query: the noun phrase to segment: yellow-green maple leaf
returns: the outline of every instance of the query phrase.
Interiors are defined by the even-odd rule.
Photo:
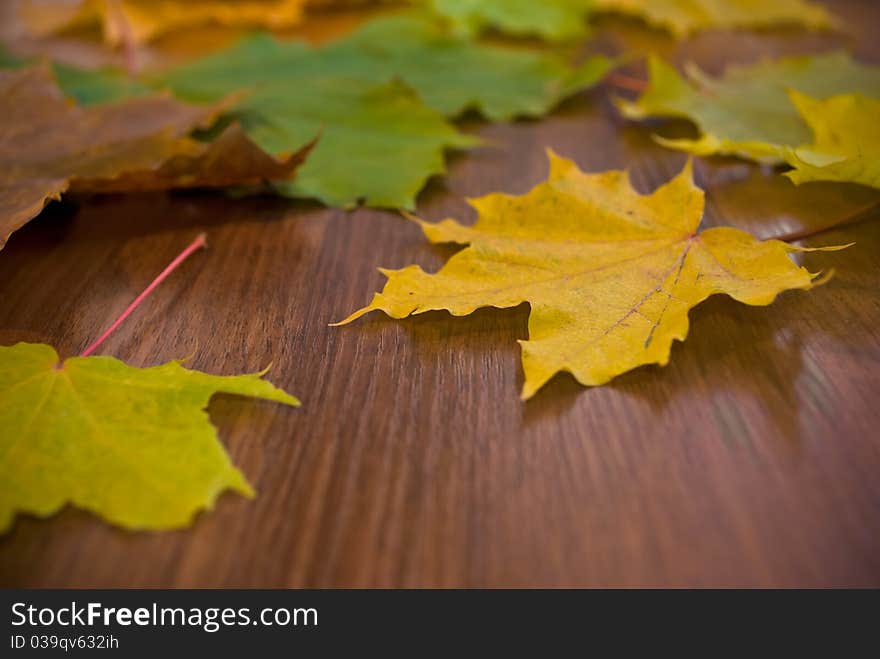
[[[150,368],[135,368],[111,357],[73,357],[61,363],[55,350],[48,345],[20,343],[0,350],[0,532],[9,528],[17,512],[46,517],[70,504],[90,511],[115,524],[131,529],[167,529],[187,525],[198,510],[211,507],[216,497],[227,488],[249,496],[253,490],[218,441],[205,409],[212,394],[222,392],[298,405],[298,400],[262,379],[260,374],[220,377],[186,369],[177,361]]]
[[[778,163],[784,160],[784,149],[797,147],[809,141],[811,133],[787,94],[790,88],[818,98],[847,93],[859,93],[880,98],[880,67],[863,65],[841,52],[823,55],[794,57],[729,68],[721,78],[711,78],[693,66],[686,68],[687,78],[682,77],[672,66],[654,56],[649,59],[650,87],[636,102],[618,101],[618,105],[624,115],[635,120],[656,116],[689,118],[701,131],[700,139],[656,139],[664,145],[699,155],[730,154],[770,163]]]
[[[633,190],[626,171],[583,174],[573,162],[550,153],[550,177],[523,196],[493,194],[471,201],[480,216],[472,228],[448,219],[436,224],[419,222],[430,242],[451,242],[470,245],[455,255],[434,275],[417,266],[381,271],[389,278],[383,290],[366,306],[339,323],[347,323],[372,310],[381,310],[395,319],[442,308],[459,317],[485,306],[504,308],[530,302],[529,339],[521,342],[525,380],[521,396],[528,399],[557,372],[569,371],[584,385],[599,385],[624,372],[647,363],[667,364],[673,339],[684,340],[688,330],[688,310],[712,294],[725,293],[748,305],[767,305],[784,289],[810,289],[814,276],[791,261],[789,252],[798,249],[777,240],[760,241],[740,230],[724,227],[697,231],[703,214],[704,194],[693,182],[690,163],[679,175],[647,196]]]
[[[752,28],[779,25],[798,25],[812,29],[831,28],[836,22],[821,5],[803,0],[595,0],[596,10],[622,13],[642,18],[647,22],[668,30],[680,38],[700,30],[718,28]]]
[[[794,169],[784,174],[797,184],[809,181],[831,181],[854,182],[880,189],[880,101],[856,94],[842,95],[820,100],[792,91],[791,100],[813,132],[815,138],[811,144],[785,150],[785,158]]]

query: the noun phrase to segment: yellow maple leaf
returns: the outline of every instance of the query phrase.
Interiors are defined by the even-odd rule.
[[[746,28],[765,27],[782,24],[799,25],[812,29],[823,29],[835,26],[835,21],[821,5],[804,0],[595,0],[597,10],[622,13],[639,17],[650,23],[667,29],[678,37],[683,37],[700,30],[718,28]]]
[[[241,0],[234,2],[219,0],[24,0],[20,5],[19,13],[28,28],[39,36],[94,23],[101,24],[106,41],[115,44],[130,42],[138,44],[147,42],[165,33],[200,24],[217,24],[231,26],[260,26],[275,29],[290,27],[300,21],[306,0]]]
[[[712,294],[724,293],[748,305],[767,305],[784,289],[810,289],[815,276],[792,262],[788,253],[800,249],[776,240],[760,241],[740,230],[724,227],[697,231],[703,213],[704,193],[694,185],[690,163],[673,179],[647,196],[634,191],[625,170],[586,175],[571,161],[550,153],[550,177],[522,197],[496,193],[471,201],[480,217],[471,228],[449,219],[433,225],[417,219],[430,242],[450,242],[470,245],[455,255],[434,275],[414,265],[398,270],[381,270],[389,278],[382,292],[375,295],[371,303],[337,324],[345,324],[372,310],[382,310],[394,319],[442,308],[459,317],[485,306],[507,308],[530,302],[529,339],[521,342],[525,378],[521,396],[528,399],[557,372],[568,371],[584,385],[599,385],[635,367],[649,363],[667,364],[673,339],[684,340],[688,331],[688,311]]]
[[[858,94],[844,94],[820,100],[792,90],[788,93],[793,103],[814,134],[813,144],[784,150],[786,161],[796,169],[784,174],[797,184],[809,181],[847,181],[880,188],[880,123],[876,120],[880,114],[880,101]]]

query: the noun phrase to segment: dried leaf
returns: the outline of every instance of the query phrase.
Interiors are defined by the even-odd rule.
[[[804,0],[595,0],[596,10],[621,13],[641,18],[649,23],[666,29],[680,38],[701,30],[717,28],[757,28],[781,25],[797,25],[812,29],[822,29],[834,27],[836,23],[831,15],[819,4]]]
[[[880,189],[880,101],[855,94],[835,96],[824,100],[818,100],[791,90],[791,100],[814,134],[813,143],[793,149],[785,149],[785,158],[795,169],[784,174],[797,184],[809,181],[831,181],[854,182]]]
[[[193,128],[209,126],[221,108],[189,106],[166,96],[154,96],[86,108],[76,107],[64,98],[47,69],[39,67],[0,72],[0,109],[5,120],[0,127],[0,249],[9,235],[38,214],[48,200],[58,198],[64,191],[121,191],[183,187],[205,187],[260,182],[265,179],[289,177],[308,152],[310,143],[282,161],[264,154],[236,126],[226,130],[216,144],[201,143],[185,137]]]
[[[448,219],[434,225],[419,221],[429,241],[469,244],[434,275],[417,266],[381,271],[389,277],[382,293],[376,294],[371,303],[342,321],[347,323],[370,311],[380,309],[395,319],[442,308],[457,316],[488,306],[507,308],[530,302],[529,339],[521,342],[525,381],[521,396],[528,399],[556,373],[568,370],[584,385],[600,385],[622,373],[648,363],[667,364],[673,339],[684,340],[688,331],[688,311],[712,294],[723,293],[749,305],[768,305],[781,290],[810,288],[814,276],[793,263],[788,255],[797,248],[776,240],[761,241],[733,227],[711,228],[698,233],[704,203],[703,192],[693,184],[690,164],[675,178],[649,195],[637,194],[624,171],[585,174],[572,162],[550,153],[550,178],[523,196],[494,194],[472,201],[480,217],[472,228]]]
[[[264,184],[270,181],[279,181],[289,179],[294,171],[304,162],[317,139],[302,147],[298,151],[282,160],[270,156],[249,139],[239,124],[230,124],[213,141],[206,143],[196,143],[192,153],[181,153],[171,156],[157,168],[136,170],[131,169],[110,178],[92,178],[76,181],[73,187],[75,191],[98,193],[159,190],[191,188],[215,188]]]
[[[227,488],[251,497],[252,489],[218,441],[205,409],[212,395],[221,392],[297,405],[299,401],[261,378],[261,374],[220,377],[186,369],[177,361],[151,368],[135,368],[111,357],[75,357],[60,363],[56,351],[46,344],[21,344],[0,348],[0,478],[0,532],[7,530],[18,512],[47,517],[69,504],[86,509],[115,524],[130,529],[166,529],[186,526],[200,509],[211,508],[216,497]]]
[[[795,57],[730,68],[721,78],[711,78],[694,67],[687,69],[688,79],[682,78],[673,67],[656,57],[649,58],[651,86],[636,102],[619,101],[618,105],[625,116],[636,119],[658,116],[690,118],[703,133],[698,140],[657,138],[663,145],[700,155],[731,154],[770,163],[783,161],[782,147],[797,147],[810,141],[809,129],[788,97],[788,90],[793,89],[817,98],[823,98],[844,93],[858,93],[880,97],[880,68],[861,64],[842,53]]]

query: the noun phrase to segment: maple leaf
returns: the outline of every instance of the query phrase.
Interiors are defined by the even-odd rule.
[[[549,53],[487,45],[451,34],[440,26],[416,13],[380,18],[370,21],[348,36],[324,46],[315,53],[316,64],[359,78],[380,82],[395,74],[413,88],[428,105],[449,117],[456,117],[472,108],[492,120],[508,120],[521,116],[536,117],[545,114],[567,97],[596,84],[616,65],[615,60],[595,55],[574,68],[560,56]],[[543,11],[533,3],[535,11]]]
[[[433,11],[449,20],[459,32],[469,35],[478,33],[488,28],[494,28],[506,33],[519,36],[536,35],[548,40],[561,41],[583,36],[587,31],[585,18],[594,4],[594,0],[545,0],[539,3],[532,0],[427,0]]]
[[[48,200],[57,198],[66,190],[112,192],[180,187],[207,187],[260,182],[265,179],[288,178],[310,150],[310,143],[281,161],[264,154],[237,126],[228,127],[214,143],[201,143],[185,137],[193,128],[210,126],[222,107],[205,108],[183,104],[167,96],[153,96],[86,108],[71,105],[63,96],[45,67],[0,71],[0,110],[4,118],[0,130],[0,249],[10,234],[38,214]]]
[[[474,44],[449,35],[423,19],[413,16],[399,16],[370,22],[347,38],[316,49],[299,42],[282,43],[265,34],[248,38],[228,49],[174,69],[152,82],[170,87],[178,97],[198,102],[215,101],[242,87],[248,91],[235,110],[251,138],[272,154],[287,150],[322,130],[321,141],[293,183],[278,186],[283,193],[295,196],[313,196],[328,204],[350,207],[362,200],[369,205],[413,208],[414,198],[428,177],[444,172],[443,153],[448,148],[469,148],[479,141],[456,130],[442,115],[455,116],[470,108],[478,108],[491,118],[541,114],[575,90],[596,83],[612,64],[601,57],[573,70],[555,56]]]
[[[105,38],[111,45],[125,42],[144,43],[168,32],[201,24],[217,24],[231,26],[260,26],[277,29],[293,26],[300,21],[305,0],[240,0],[233,2],[222,0],[20,0],[19,13],[31,32],[37,35],[44,35],[93,24],[101,24]]]
[[[237,116],[251,138],[269,153],[283,153],[318,131],[322,131],[319,144],[294,181],[275,184],[277,191],[290,196],[317,198],[328,205],[350,208],[361,202],[371,206],[413,208],[417,194],[430,176],[445,172],[444,152],[448,148],[464,149],[479,144],[478,140],[459,132],[439,113],[425,106],[411,89],[396,81],[378,85],[359,81],[316,77],[309,80],[292,81],[290,86],[266,88],[254,92],[237,105]]]
[[[471,202],[480,217],[472,228],[448,219],[436,224],[419,221],[429,241],[469,244],[433,275],[416,266],[382,271],[388,278],[384,289],[367,305],[338,324],[348,323],[370,311],[381,310],[395,319],[442,308],[457,316],[488,306],[507,308],[530,302],[529,339],[521,342],[525,380],[521,396],[528,399],[557,372],[568,371],[583,385],[600,385],[622,373],[648,363],[667,364],[673,339],[684,340],[688,331],[688,311],[712,294],[723,293],[749,305],[768,305],[781,290],[810,288],[814,276],[792,262],[787,254],[800,249],[776,240],[760,241],[749,234],[731,227],[711,228],[697,233],[704,206],[703,192],[693,184],[690,162],[678,176],[647,196],[634,191],[624,170],[585,175],[573,162],[550,153],[550,177],[522,197],[495,193]]]
[[[46,517],[70,504],[90,511],[115,524],[131,529],[167,529],[187,525],[198,510],[211,507],[217,496],[227,488],[251,497],[252,489],[218,441],[205,409],[213,394],[222,392],[298,406],[298,400],[262,379],[261,375],[215,376],[183,368],[178,361],[151,368],[135,368],[111,357],[73,357],[61,363],[55,350],[48,345],[20,343],[10,347],[0,347],[0,478],[0,532],[9,528],[17,512]]]
[[[788,96],[788,90],[793,89],[817,98],[823,98],[844,93],[860,93],[880,97],[880,67],[862,65],[841,52],[816,56],[800,56],[729,68],[721,78],[713,79],[692,66],[687,68],[688,79],[682,78],[672,66],[653,56],[648,60],[651,87],[636,102],[617,101],[624,116],[635,119],[657,116],[690,118],[703,133],[698,140],[656,138],[661,144],[700,155],[731,154],[769,163],[783,162],[783,147],[797,147],[809,141],[811,133]]]
[[[814,133],[813,143],[784,151],[786,161],[796,169],[784,174],[797,184],[809,181],[833,181],[854,182],[880,189],[880,101],[856,94],[839,95],[823,100],[818,100],[791,90],[791,99],[798,111]]]
[[[595,0],[595,10],[627,14],[640,18],[652,24],[666,29],[678,37],[684,37],[696,31],[715,28],[747,28],[768,27],[776,25],[797,25],[812,29],[822,29],[836,27],[836,22],[821,5],[805,0],[774,0],[770,2],[763,0]]]

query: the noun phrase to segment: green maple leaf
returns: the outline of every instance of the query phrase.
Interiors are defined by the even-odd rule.
[[[420,16],[406,15],[373,20],[348,37],[317,49],[298,42],[282,43],[265,34],[250,37],[228,49],[173,70],[152,81],[171,88],[178,97],[197,102],[214,101],[240,89],[247,92],[236,108],[236,115],[251,137],[261,146],[274,154],[294,150],[321,131],[322,138],[293,183],[281,186],[281,191],[293,196],[312,196],[332,205],[351,206],[360,201],[377,206],[413,208],[415,196],[429,176],[444,172],[443,152],[447,148],[468,148],[478,143],[475,138],[461,134],[445,120],[473,107],[493,119],[541,115],[571,93],[597,82],[613,64],[605,58],[596,58],[575,69],[556,56],[477,44],[450,35]]]
[[[259,374],[222,377],[185,369],[177,361],[151,368],[135,368],[111,357],[75,357],[60,363],[56,351],[46,344],[21,344],[0,348],[0,491],[0,532],[9,528],[17,512],[46,517],[71,504],[90,511],[115,524],[131,529],[165,529],[185,526],[200,509],[211,507],[216,497],[227,488],[251,496],[253,490],[218,441],[205,409],[212,395],[219,392],[260,398],[298,406],[298,400],[262,379]]]
[[[458,31],[467,34],[476,34],[490,27],[506,33],[519,36],[536,35],[548,40],[559,41],[581,37],[587,32],[586,17],[593,5],[593,0],[545,0],[539,3],[532,0],[426,0],[433,10],[450,21]]]
[[[651,87],[635,102],[619,101],[618,105],[625,116],[636,119],[658,116],[689,118],[696,124],[702,134],[698,140],[657,138],[663,145],[701,155],[730,154],[770,163],[781,163],[784,159],[784,149],[797,147],[810,141],[810,130],[787,95],[790,89],[821,99],[844,93],[858,93],[876,97],[880,96],[880,68],[861,64],[841,53],[786,58],[775,61],[763,61],[753,65],[732,67],[720,78],[709,77],[694,67],[689,67],[685,79],[670,65],[655,57],[649,59]]]
[[[615,65],[613,60],[598,55],[573,68],[556,55],[529,50],[486,45],[455,36],[419,14],[403,14],[372,20],[346,37],[319,48],[312,48],[300,42],[279,42],[264,33],[248,38],[229,49],[173,70],[158,79],[158,83],[170,86],[176,93],[192,100],[213,101],[235,90],[283,87],[317,78],[342,83],[353,79],[381,84],[397,77],[414,89],[429,106],[451,118],[473,108],[492,120],[507,120],[519,116],[540,116],[577,91],[595,84]]]
[[[416,196],[429,177],[445,172],[444,152],[448,148],[467,149],[479,143],[477,139],[459,132],[439,113],[424,105],[413,91],[397,80],[378,85],[358,80],[317,77],[293,83],[291,87],[271,87],[254,92],[237,106],[237,117],[251,139],[269,153],[282,154],[320,134],[318,145],[298,172],[295,181],[274,184],[279,191],[292,197],[312,197],[332,206],[351,207],[361,202],[372,206],[414,208]]]
[[[300,43],[282,43],[267,35],[259,35],[242,40],[231,48],[179,68],[162,77],[159,82],[170,87],[176,96],[196,102],[215,101],[243,88],[247,91],[233,112],[252,140],[274,155],[291,151],[321,133],[321,139],[295,180],[275,187],[288,196],[316,198],[331,206],[351,207],[361,202],[374,206],[413,208],[416,195],[429,177],[445,172],[444,153],[447,148],[469,148],[479,141],[460,132],[438,111],[426,106],[411,88],[394,79],[379,83],[336,70],[315,59],[315,52]]]
[[[509,120],[519,116],[537,117],[546,113],[567,97],[600,81],[614,65],[614,61],[599,55],[591,58],[575,68],[557,55],[529,50],[486,45],[451,34],[441,26],[417,14],[405,14],[371,21],[346,38],[330,44],[315,53],[316,66],[343,72],[356,78],[385,81],[391,72],[412,86],[428,105],[449,117],[455,117],[472,108],[492,120]],[[531,3],[535,14],[546,11],[545,3]]]

